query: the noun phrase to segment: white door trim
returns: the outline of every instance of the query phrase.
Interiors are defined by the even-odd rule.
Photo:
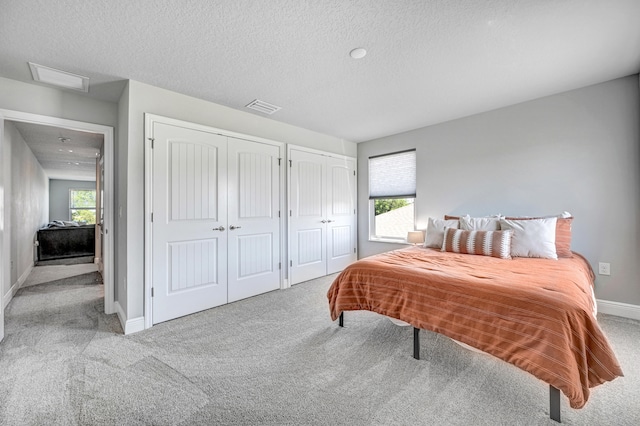
[[[155,123],[160,123],[218,134],[224,136],[278,146],[282,155],[285,144],[280,142],[260,137],[244,134],[186,121],[149,113],[145,113],[144,151],[145,167],[144,230],[145,234],[144,267],[144,329],[151,328],[153,324],[152,314],[153,315],[151,294],[152,272],[152,255],[151,251],[152,243],[151,221],[152,203],[152,187],[153,167],[151,145],[151,140],[153,136],[153,127]],[[280,258],[285,260],[284,243],[286,230],[284,224],[286,198],[281,195],[285,193],[285,161],[283,157],[280,169],[280,209],[282,213],[280,219]],[[284,289],[285,284],[283,274],[286,268],[282,268],[280,275],[280,288]]]
[[[115,313],[114,286],[114,230],[113,226],[114,210],[114,127],[78,121],[18,111],[0,109],[0,120],[16,121],[64,128],[68,129],[93,133],[100,133],[104,135],[104,166],[105,170],[104,193],[104,222],[105,226],[104,245],[104,268],[103,272],[104,290],[104,309],[106,314]],[[9,268],[7,256],[3,256],[1,268]],[[5,136],[0,133],[0,140]]]

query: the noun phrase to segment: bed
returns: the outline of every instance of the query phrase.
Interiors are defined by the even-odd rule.
[[[446,252],[436,249],[415,246],[362,259],[350,265],[335,279],[328,292],[331,320],[339,319],[342,326],[344,311],[369,310],[408,323],[414,327],[414,351],[417,347],[418,329],[424,329],[439,333],[508,362],[549,384],[551,391],[551,418],[560,422],[560,391],[566,395],[572,408],[581,408],[587,402],[591,388],[623,375],[618,361],[596,319],[596,306],[592,288],[594,274],[588,262],[576,252],[570,258],[548,259],[514,257],[508,260],[492,257]]]
[[[55,221],[50,223],[47,227],[39,229],[37,233],[37,238],[38,244],[37,249],[38,261],[42,261],[62,259],[95,255],[95,225],[80,225],[74,222],[67,222]]]

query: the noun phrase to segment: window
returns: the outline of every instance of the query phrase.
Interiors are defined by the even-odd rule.
[[[397,242],[406,242],[407,232],[415,230],[415,210],[414,203],[416,195],[416,150],[411,150],[373,157],[369,157],[369,188],[370,210],[370,240]]]
[[[85,222],[88,224],[96,224],[96,191],[88,189],[70,189],[70,193],[69,197],[70,203],[69,210],[70,208],[70,220],[78,222]]]

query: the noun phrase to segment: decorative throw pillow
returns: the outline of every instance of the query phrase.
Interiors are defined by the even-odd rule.
[[[529,257],[557,259],[556,244],[555,245],[557,217],[548,218],[520,220],[500,219],[501,230],[512,230],[513,234],[511,246],[511,256],[516,257]]]
[[[510,259],[512,234],[512,230],[496,231],[473,231],[450,228],[446,228],[442,247],[441,251],[478,255],[490,256],[505,259]]]
[[[557,216],[555,241],[557,258],[570,258],[574,256],[571,250],[572,230],[572,224],[573,218],[569,212],[563,212],[562,214]],[[546,217],[506,217],[507,220],[522,220],[541,219],[554,217],[556,216],[548,216]]]
[[[428,225],[424,245],[425,247],[440,248],[442,247],[443,240],[445,227],[450,227],[458,229],[459,225],[459,220],[444,220],[432,218],[428,218]]]
[[[471,217],[467,215],[460,218],[460,229],[467,230],[476,230],[491,231],[500,230],[500,221],[499,217]]]

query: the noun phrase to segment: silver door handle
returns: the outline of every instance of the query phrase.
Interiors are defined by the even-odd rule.
[[[327,220],[328,224],[329,223],[335,222],[335,220]]]
[[[230,228],[230,230],[239,229],[241,228],[241,226],[237,226],[231,225]]]
[[[215,231],[217,230],[220,231],[224,231],[225,229],[225,227],[223,226],[221,226],[219,227],[211,229]]]
[[[327,221],[326,220],[322,220],[321,223],[327,223]]]

